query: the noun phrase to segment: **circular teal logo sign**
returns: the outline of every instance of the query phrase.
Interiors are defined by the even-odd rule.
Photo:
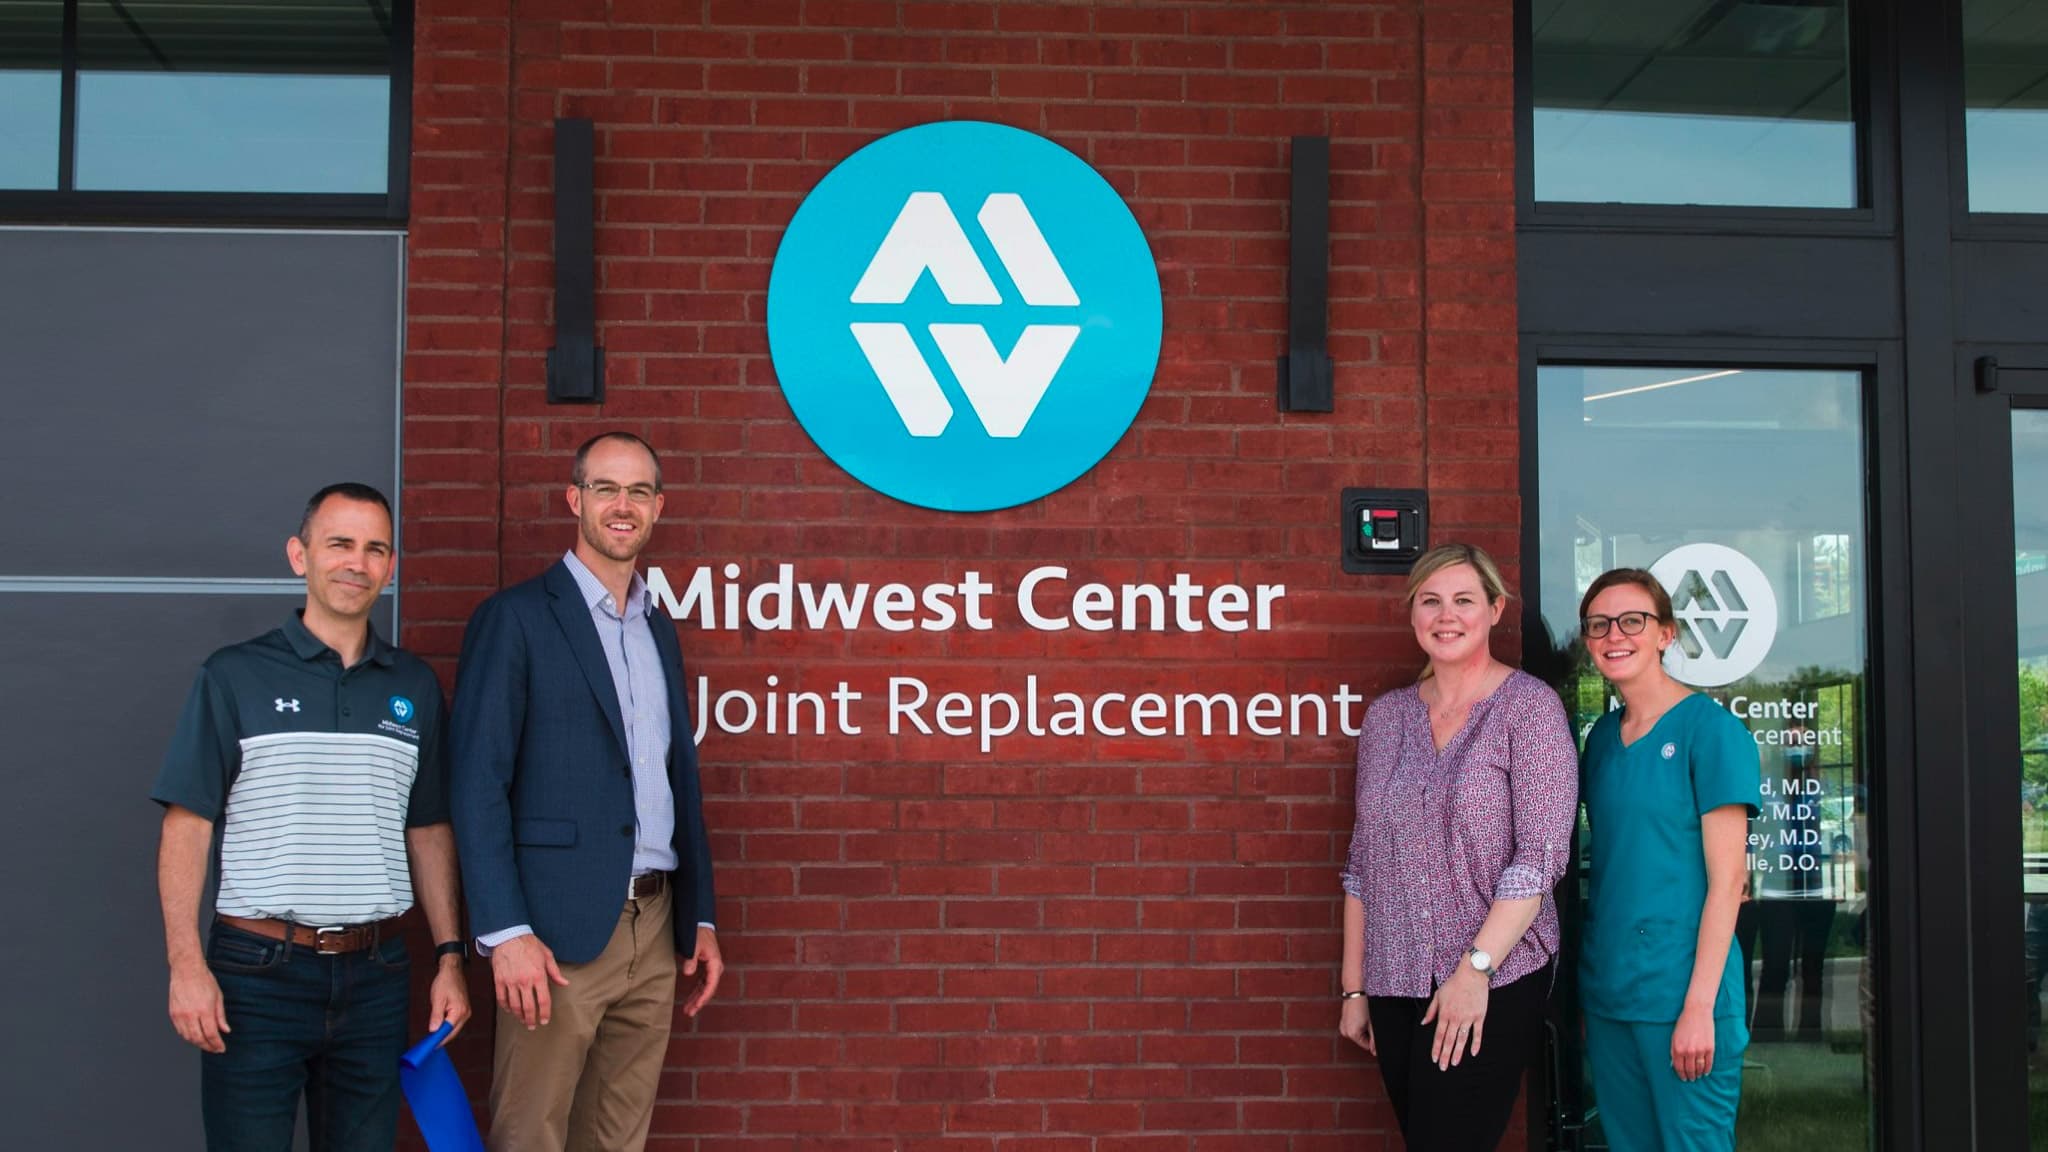
[[[1162,301],[1156,266],[1142,231],[1116,192],[1078,156],[1034,133],[990,123],[955,120],[895,132],[859,150],[821,180],[797,211],[779,246],[768,287],[767,322],[772,360],[784,394],[803,429],[826,455],[865,485],[904,502],[945,511],[986,511],[1034,501],[1074,481],[1101,460],[1125,433],[1149,391],[1161,347]]]
[[[394,718],[401,723],[409,722],[414,713],[414,705],[407,697],[400,695],[391,696],[388,702],[390,710]]]

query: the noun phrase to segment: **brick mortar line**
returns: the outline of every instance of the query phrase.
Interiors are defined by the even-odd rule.
[[[507,394],[512,350],[514,231],[517,210],[515,178],[516,159],[515,140],[519,127],[517,103],[519,90],[519,21],[517,17],[517,0],[507,0],[504,21],[506,32],[506,58],[504,98],[502,191],[503,215],[500,226],[500,325],[498,355],[499,369],[496,392],[497,486],[497,524],[493,588],[504,587],[507,549],[508,494],[513,490],[507,464],[511,453],[508,441]]]

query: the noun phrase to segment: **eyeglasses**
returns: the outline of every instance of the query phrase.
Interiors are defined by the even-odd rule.
[[[1582,622],[1582,633],[1586,638],[1595,639],[1606,637],[1611,629],[1618,628],[1622,635],[1632,636],[1641,634],[1654,617],[1651,613],[1639,612],[1624,612],[1613,617],[1596,615],[1586,616]]]
[[[608,502],[616,498],[623,492],[632,503],[645,505],[653,501],[659,490],[653,485],[641,483],[624,486],[605,481],[579,483],[577,486],[588,492],[592,497],[601,502]]]

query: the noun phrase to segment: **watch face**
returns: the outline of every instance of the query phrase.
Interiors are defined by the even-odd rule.
[[[1475,949],[1470,953],[1472,966],[1482,972],[1490,972],[1493,967],[1492,959],[1488,953],[1482,950]]]

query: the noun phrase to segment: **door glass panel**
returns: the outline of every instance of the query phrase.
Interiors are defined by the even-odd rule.
[[[2024,897],[2027,1055],[2031,1148],[2048,1150],[2048,1052],[2043,1052],[2043,975],[2048,966],[2048,410],[2019,410],[2012,411],[2015,564],[2018,640],[2019,755],[2022,832],[2022,889]]]
[[[2048,213],[2048,0],[1963,0],[1964,81],[1969,209],[1977,212]]]
[[[1741,717],[1759,746],[1764,777],[1750,839],[1751,898],[1742,908],[1736,935],[1747,964],[1752,1040],[1745,1061],[1737,1146],[1749,1152],[1863,1148],[1869,1146],[1873,1035],[1871,782],[1876,778],[1865,715],[1869,673],[1863,379],[1859,372],[1673,367],[1541,367],[1537,386],[1541,615],[1548,637],[1530,637],[1529,649],[1553,642],[1566,703],[1580,736],[1615,700],[1576,642],[1578,599],[1598,573],[1617,566],[1649,567],[1670,590],[1681,630],[1670,661],[1673,674]],[[1588,1087],[1594,1123],[1588,1147],[1606,1147],[1597,1123],[1597,1086]]]
[[[1537,201],[1856,208],[1859,188],[1846,0],[1802,0],[1798,3],[1702,3],[1698,0],[1534,0],[1531,7],[1533,34],[1533,161]]]

